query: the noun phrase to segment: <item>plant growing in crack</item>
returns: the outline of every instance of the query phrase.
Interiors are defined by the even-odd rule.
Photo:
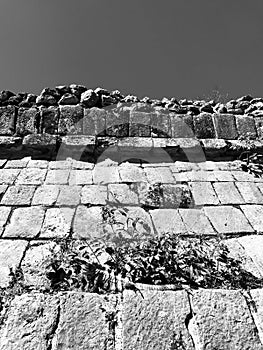
[[[255,149],[256,149],[254,140],[252,139],[250,135],[245,136],[247,137],[243,137],[239,138],[240,140],[245,141],[245,150],[240,154],[239,158],[242,162],[242,170],[251,174],[258,178],[263,176],[263,155],[255,151]]]

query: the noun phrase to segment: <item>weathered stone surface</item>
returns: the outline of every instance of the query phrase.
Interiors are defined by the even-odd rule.
[[[48,161],[46,160],[32,160],[32,159],[28,162],[27,167],[27,168],[31,168],[46,169],[48,166]]]
[[[234,207],[230,206],[221,206],[219,207],[205,207],[204,210],[205,213],[218,233],[228,234],[245,233],[250,233],[255,232],[250,225],[242,212],[238,209]]]
[[[194,182],[190,183],[190,189],[191,189],[195,205],[197,206],[210,205],[214,205],[219,204],[219,201],[215,192],[210,182]]]
[[[257,131],[258,138],[261,139],[263,138],[263,116],[259,116],[254,118]]]
[[[87,90],[81,94],[81,102],[85,107],[90,108],[94,107],[98,104],[99,100],[99,98],[97,94],[91,89],[89,89]]]
[[[46,212],[44,222],[42,226],[40,234],[40,238],[67,238],[70,233],[72,221],[75,210],[76,209],[70,208],[49,208]]]
[[[118,169],[116,166],[111,166],[103,167],[105,166],[96,165],[93,170],[93,180],[95,184],[101,184],[116,183],[120,182],[120,179]]]
[[[9,186],[2,199],[1,202],[2,205],[8,205],[17,206],[26,205],[30,205],[32,199],[36,188],[35,186],[23,185],[17,185],[15,186]]]
[[[6,163],[5,168],[5,169],[10,168],[22,168],[26,167],[30,159],[31,158],[24,158],[22,159],[16,159],[10,160]]]
[[[233,115],[229,114],[214,114],[213,117],[216,133],[216,137],[220,139],[236,139],[238,136],[235,123],[235,118]]]
[[[16,180],[16,184],[29,185],[39,185],[43,183],[46,175],[47,170],[46,169],[30,168],[25,168],[23,169],[22,169]]]
[[[70,173],[68,169],[55,169],[53,170],[48,170],[45,181],[45,184],[62,184],[60,185],[66,184],[68,183],[69,173]]]
[[[79,103],[79,100],[77,96],[73,94],[69,93],[65,93],[58,102],[59,105],[75,105]]]
[[[149,350],[158,349],[162,350],[175,349],[181,349],[193,350],[194,348],[189,334],[186,327],[185,322],[190,313],[190,309],[186,292],[182,291],[173,292],[169,291],[146,291],[142,290],[143,297],[138,293],[135,294],[133,291],[124,291],[122,323],[123,329],[123,348],[129,350],[138,349]]]
[[[81,134],[83,129],[83,109],[81,106],[77,105],[78,106],[60,106],[60,115],[58,127],[58,133],[62,135],[69,134]]]
[[[116,205],[138,205],[138,195],[136,191],[136,187],[132,185],[122,184],[109,184],[108,187],[108,198],[110,203],[114,203]]]
[[[4,107],[0,107],[0,135],[12,135],[15,131],[15,124],[16,110],[14,106],[8,106]]]
[[[88,349],[95,350],[103,350],[108,347],[109,329],[110,329],[106,315],[109,308],[106,298],[97,294],[85,293],[68,293],[60,297],[61,302],[60,317],[57,329],[53,341],[54,349],[67,350],[84,350]]]
[[[11,212],[11,207],[0,207],[0,235],[2,234],[4,227]]]
[[[72,185],[84,185],[93,184],[92,170],[87,169],[87,170],[72,169],[70,173],[69,184]]]
[[[251,311],[251,312],[253,316],[255,324],[257,328],[258,334],[262,344],[263,344],[263,290],[261,289],[253,289],[250,291],[250,295],[254,304],[254,309],[252,306]]]
[[[41,228],[44,217],[45,212],[43,208],[39,207],[29,207],[25,208],[18,208],[13,211],[10,222],[6,227],[4,231],[3,237],[17,237],[32,238],[36,237],[39,233]]]
[[[81,202],[82,204],[101,205],[105,205],[108,197],[107,191],[107,187],[103,185],[86,185],[82,188],[81,195]]]
[[[104,223],[102,215],[102,208],[98,206],[92,207],[89,208],[83,205],[79,205],[77,209],[74,219],[73,228],[73,238],[85,238],[90,239],[96,237],[100,237],[103,232],[103,225]]]
[[[199,346],[200,349],[214,350],[215,349],[239,349],[258,350],[262,349],[262,345],[245,299],[242,295],[240,291],[222,290],[198,290],[193,292],[193,309],[196,314],[194,318],[197,325],[197,335],[200,341]]]
[[[38,133],[39,131],[40,116],[39,112],[37,108],[31,107],[33,108],[19,108],[18,113],[16,125],[16,134],[24,136],[28,134]]]
[[[213,174],[215,177],[217,181],[223,182],[234,181],[234,177],[232,175],[230,171],[223,171],[215,170],[214,169]]]
[[[204,210],[196,209],[179,209],[179,213],[181,216],[186,227],[187,231],[188,234],[201,235],[213,235],[216,233],[215,232],[211,224],[208,219],[205,215],[203,211]]]
[[[243,171],[234,171],[236,170],[232,171],[231,173],[235,179],[235,180],[239,181],[250,182],[255,182],[255,177],[253,175]]]
[[[245,115],[247,116],[239,115],[241,116],[236,116],[236,121],[238,136],[246,138],[247,137],[254,139],[255,139],[257,135],[256,131],[254,118],[250,116]]]
[[[150,210],[150,214],[152,218],[153,222],[153,224],[158,234],[171,233],[169,234],[178,233],[187,233],[187,229],[183,223],[178,211],[178,209],[156,209],[154,210]]]
[[[60,189],[56,204],[59,206],[76,206],[79,204],[80,200],[80,198],[81,186],[71,186],[63,185],[65,186],[60,186]]]
[[[252,260],[255,264],[262,275],[263,275],[263,257],[262,253],[263,241],[263,236],[261,235],[249,235],[251,236],[246,236],[238,238],[238,241],[245,250],[247,254]]]
[[[236,185],[232,182],[217,182],[213,184],[213,186],[221,204],[242,204],[245,202],[244,201],[239,192],[235,186]]]
[[[0,336],[0,349],[3,350],[24,349],[33,350],[45,350],[51,347],[52,340],[59,318],[59,298],[56,296],[50,296],[50,295],[35,293],[37,294],[24,294],[20,296],[16,296],[14,300],[12,301],[10,309],[8,312],[8,316]]]
[[[263,198],[262,194],[259,190],[255,183],[249,182],[236,182],[236,185],[241,194],[244,199],[245,203],[250,204],[263,204]]]
[[[143,169],[146,175],[147,179],[147,181],[150,183],[174,183],[175,181],[171,169],[168,167],[147,167]]]
[[[149,112],[136,111],[132,110],[130,114],[130,115],[129,136],[134,137],[132,136],[145,137],[150,137],[151,135],[151,113]]]
[[[20,169],[0,169],[0,184],[13,184],[18,175],[20,171]]]
[[[19,265],[22,258],[27,245],[27,241],[21,240],[12,241],[10,240],[0,240],[0,287],[2,288],[7,287],[11,277],[9,274],[10,272],[10,268],[14,269]],[[1,346],[1,341],[0,344]]]
[[[59,192],[59,186],[55,185],[42,185],[44,186],[39,186],[36,190],[32,201],[32,205],[41,205],[50,206],[54,205],[57,199]]]
[[[172,138],[189,138],[194,137],[194,134],[191,128],[189,127],[188,123],[186,123],[184,118],[178,115],[170,114],[170,118],[171,134]]]
[[[197,138],[204,139],[215,138],[215,131],[213,122],[212,115],[205,113],[200,113],[202,114],[193,117],[194,127],[195,131],[195,135]]]
[[[40,111],[40,119],[41,117],[40,124],[40,129],[41,133],[56,134],[58,133],[59,112],[60,111],[58,107],[51,106],[46,108],[41,106]]]
[[[94,107],[90,109],[84,109],[83,129],[83,133],[86,135],[97,136],[105,136],[106,122],[106,112],[104,109],[100,109],[96,107]]]
[[[21,262],[21,268],[23,272],[24,282],[25,286],[33,290],[39,291],[37,292],[50,290],[50,281],[46,275],[47,270],[47,266],[50,262],[54,253],[55,252],[59,252],[59,246],[55,242],[49,241],[40,241],[31,241],[28,246],[24,256]]]
[[[123,163],[119,166],[119,170],[120,178],[122,182],[130,183],[137,182],[146,182],[147,180],[142,168],[141,168],[138,166],[137,165],[126,162],[124,163]]]
[[[121,137],[128,137],[129,135],[129,111],[128,111],[121,109],[119,111],[113,110],[107,110],[106,121],[106,136]]]
[[[188,172],[188,181],[195,182],[197,181],[206,182],[216,181],[216,178],[214,173],[209,171],[207,172],[202,170],[200,171],[194,171]]]
[[[151,116],[151,135],[154,137],[170,137],[172,136],[171,127],[171,122],[169,114],[165,109],[159,109],[161,110],[156,110]]]

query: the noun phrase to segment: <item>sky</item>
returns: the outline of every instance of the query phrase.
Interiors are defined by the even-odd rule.
[[[134,94],[141,98],[145,96],[152,98],[172,97],[181,98],[212,98],[216,89],[224,99],[234,98],[247,94],[263,97],[263,0],[44,0],[0,0],[0,90],[7,89],[16,92],[29,92],[39,94],[43,88],[74,83],[84,85],[90,88],[103,87],[110,90],[118,89],[124,94]]]

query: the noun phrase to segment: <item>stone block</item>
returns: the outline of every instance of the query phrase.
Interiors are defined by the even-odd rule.
[[[15,130],[16,116],[16,108],[13,106],[6,106],[4,107],[0,107],[0,135],[10,135],[14,134]]]
[[[69,185],[89,185],[93,184],[92,170],[86,169],[88,170],[82,169],[84,170],[78,169],[74,169],[70,171]]]
[[[40,132],[39,131],[40,115],[38,109],[34,107],[30,108],[21,108],[23,107],[19,108],[18,113],[16,125],[16,134],[19,135],[24,136],[28,134],[32,134]]]
[[[197,326],[196,328],[196,332],[193,337],[194,343],[198,343],[200,349],[214,350],[215,349],[239,349],[258,350],[263,348],[259,338],[253,319],[245,299],[240,291],[230,290],[198,290],[193,292],[193,297],[192,302],[194,313],[195,311],[194,321]]]
[[[235,122],[235,118],[234,115],[228,114],[214,114],[213,117],[216,133],[216,137],[219,139],[228,139],[226,140],[233,139],[237,139],[238,135]]]
[[[43,133],[53,134],[57,135],[58,133],[59,113],[59,108],[57,107],[52,106],[48,107],[40,107],[40,132]]]
[[[79,204],[80,200],[80,198],[81,186],[71,186],[65,185],[67,186],[60,186],[60,189],[58,197],[56,203],[56,205],[61,206],[76,206]]]
[[[150,112],[132,111],[131,110],[130,117],[129,132],[129,136],[134,137],[150,137],[151,135],[151,114]]]
[[[152,184],[155,183],[160,183],[164,184],[167,183],[171,183],[171,184],[175,183],[175,179],[174,178],[171,170],[168,166],[164,167],[159,167],[155,166],[157,167],[145,167],[144,170],[145,173],[147,178],[147,181]]]
[[[236,121],[238,136],[242,138],[246,138],[248,137],[254,139],[258,136],[257,135],[254,118],[250,116],[244,115],[238,115],[234,118],[236,118]]]
[[[0,235],[1,235],[6,224],[11,212],[11,207],[6,207],[7,206],[3,207],[0,207]]]
[[[138,205],[138,195],[136,190],[136,186],[132,185],[122,184],[109,184],[108,187],[108,197],[109,203],[119,206],[118,205],[122,206],[125,205]]]
[[[233,182],[217,182],[213,184],[213,186],[220,202],[220,204],[233,204],[231,205],[238,204],[242,204],[245,202]]]
[[[255,117],[254,119],[257,132],[258,137],[259,139],[263,139],[263,116],[258,116],[260,117]]]
[[[43,183],[46,175],[47,170],[46,169],[30,168],[25,168],[23,169],[22,169],[16,180],[16,184],[27,185],[39,185]]]
[[[53,335],[53,330],[56,328],[59,317],[59,297],[45,294],[36,293],[34,294],[24,294],[20,296],[16,296],[11,303],[6,322],[0,337],[0,347],[1,349],[11,350],[15,348],[19,349],[36,350],[42,350],[50,348],[51,346]]]
[[[113,331],[106,315],[111,315],[111,312],[107,311],[112,309],[109,302],[107,302],[107,298],[101,295],[89,293],[66,293],[68,294],[61,295],[60,318],[57,326],[56,335],[52,343],[55,349],[74,350],[72,349],[84,350],[89,349],[104,350],[105,346],[110,349],[114,349],[109,344],[114,341],[109,338],[113,338]]]
[[[158,234],[161,235],[165,233],[174,234],[187,233],[187,230],[179,214],[178,209],[153,209],[155,210],[150,210],[150,214],[152,218],[155,229]]]
[[[241,210],[231,206],[222,206],[218,207],[204,207],[204,211],[206,215],[209,219],[215,229],[218,233],[225,234],[234,234],[247,233],[245,234],[253,233],[254,231],[244,215]]]
[[[18,175],[20,171],[20,169],[7,169],[3,168],[5,169],[0,169],[0,184],[13,184]]]
[[[261,235],[248,235],[250,236],[246,236],[238,238],[237,239],[238,241],[245,250],[246,253],[254,263],[258,269],[262,277],[263,275],[263,259],[262,252],[263,240],[263,236]]]
[[[219,204],[219,201],[211,183],[209,182],[192,182],[191,184],[190,182],[190,187],[194,201],[195,205],[198,206],[211,205],[215,205]]]
[[[195,136],[200,139],[209,139],[214,138],[216,137],[215,132],[212,115],[210,114],[205,113],[201,113],[201,114],[194,116],[193,119],[194,126]]]
[[[142,290],[143,297],[137,293],[125,290],[122,309],[123,345],[124,350],[131,350],[138,349],[149,350],[158,349],[162,350],[175,349],[184,349],[193,350],[194,348],[189,334],[186,327],[185,322],[190,313],[189,305],[186,291],[179,291],[175,292],[167,291],[146,291]]]
[[[187,230],[187,234],[200,235],[213,235],[216,233],[215,232],[211,224],[208,219],[205,215],[203,211],[204,210],[196,209],[179,209],[179,213],[181,216],[185,225]]]
[[[82,188],[81,195],[81,202],[82,204],[99,205],[105,205],[107,201],[108,196],[107,191],[107,186],[99,185],[86,185]]]
[[[95,165],[94,169],[93,170],[93,180],[95,184],[101,184],[116,183],[120,182],[120,179],[118,170],[117,166],[110,166],[106,167],[98,165]]]
[[[18,208],[13,211],[10,222],[6,227],[4,231],[3,237],[8,238],[12,237],[19,238],[17,237],[26,238],[35,238],[39,234],[42,224],[44,218],[45,210],[40,207],[28,207],[24,208]]]
[[[59,192],[59,186],[57,185],[44,185],[37,187],[37,188],[34,194],[33,200],[32,201],[32,205],[37,205],[50,206],[54,205],[57,199]]]
[[[63,105],[59,107],[60,109],[60,116],[58,126],[58,132],[60,135],[73,134],[81,134],[83,130],[83,109],[80,105],[72,106],[73,105],[63,106]]]
[[[27,185],[17,185],[13,186],[9,186],[2,199],[1,202],[2,205],[21,206],[26,205],[30,205],[32,199],[36,188],[35,186]]]
[[[122,163],[119,167],[119,171],[120,177],[121,182],[131,183],[136,182],[146,182],[147,180],[143,170],[140,166],[128,162],[124,162],[126,163]]]
[[[255,183],[249,182],[236,182],[236,185],[242,196],[243,197],[246,204],[263,204],[263,196],[259,189],[258,188]]]
[[[193,132],[192,128],[190,128],[188,123],[186,123],[185,119],[181,116],[173,114],[170,114],[170,119],[171,133],[171,137],[174,138],[194,138],[195,136]]]
[[[21,159],[13,159],[8,161],[5,166],[5,169],[14,168],[22,168],[26,167],[30,159],[31,158],[25,158]]]
[[[14,272],[16,267],[18,267],[21,261],[28,243],[27,241],[23,240],[4,240],[0,239],[0,287],[2,288],[7,287],[10,281],[10,268],[12,268]],[[2,346],[3,345],[0,340],[0,346]]]
[[[235,171],[231,171],[232,176],[233,176],[236,181],[245,182],[255,182],[256,180],[256,179],[253,174],[251,174],[247,172],[234,170]]]
[[[53,170],[48,170],[45,181],[45,184],[59,184],[61,185],[66,184],[68,183],[69,175],[70,171],[67,169],[55,169]]]
[[[104,109],[96,108],[98,107],[94,107],[90,109],[84,109],[83,130],[84,135],[99,136],[105,136],[106,134],[105,129],[106,131],[106,112]]]
[[[107,109],[106,116],[106,136],[121,137],[128,137],[129,135],[129,111],[117,111],[109,109]]]
[[[166,110],[161,111],[163,110],[158,111],[158,110],[151,114],[151,133],[152,137],[164,137],[164,138],[168,137],[172,137],[171,124],[171,122],[169,112],[168,114]]]
[[[44,221],[41,230],[40,234],[40,238],[52,238],[50,239],[59,238],[67,238],[70,233],[72,225],[72,221],[75,210],[72,208],[49,208],[46,212]]]
[[[224,182],[233,182],[234,180],[234,178],[231,172],[229,171],[223,171],[215,170],[214,169],[213,174],[215,177],[217,181]]]
[[[48,166],[48,161],[46,160],[31,159],[28,163],[27,166],[27,168],[31,168],[46,169]]]
[[[263,233],[263,206],[261,205],[244,205],[240,207],[243,212],[250,223],[251,225],[257,233]]]
[[[73,226],[73,238],[80,239],[82,238],[89,239],[99,238],[103,234],[104,222],[102,214],[102,208],[99,206],[89,207],[89,208],[83,205],[79,205],[77,209],[75,214]]]

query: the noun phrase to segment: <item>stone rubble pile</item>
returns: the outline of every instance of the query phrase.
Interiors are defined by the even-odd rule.
[[[210,113],[225,113],[237,115],[242,115],[244,114],[256,117],[263,115],[263,98],[259,97],[255,98],[249,95],[243,96],[239,98],[231,100],[225,103],[217,102],[214,100],[207,101],[203,100],[192,100],[184,99],[178,100],[175,98],[150,99],[148,96],[141,99],[132,95],[123,95],[119,90],[109,91],[103,88],[89,89],[82,85],[72,84],[68,86],[58,86],[54,88],[44,88],[39,95],[24,92],[16,93],[6,90],[0,91],[0,107],[10,105],[21,107],[47,106],[68,105],[75,105],[80,104],[84,107],[89,108],[95,107],[102,108],[110,105],[114,105],[120,103],[134,103],[139,102],[156,107],[161,107],[180,114],[184,114],[197,115],[203,112]]]

